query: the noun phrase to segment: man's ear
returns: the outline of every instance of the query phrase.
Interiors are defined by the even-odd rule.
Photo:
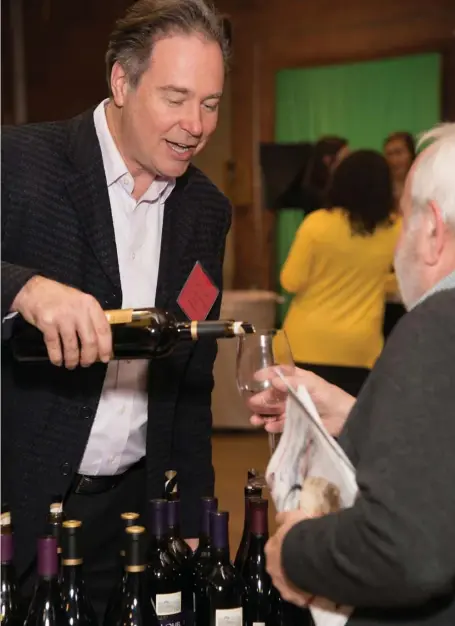
[[[439,260],[443,250],[445,237],[445,232],[446,228],[442,216],[442,212],[438,204],[433,201],[429,201],[427,205],[425,220],[424,233],[425,239],[424,252],[424,259],[427,264],[432,266],[436,265]]]
[[[123,107],[128,87],[128,79],[126,74],[121,64],[117,60],[112,67],[111,76],[111,89],[113,96],[114,103],[119,107]]]

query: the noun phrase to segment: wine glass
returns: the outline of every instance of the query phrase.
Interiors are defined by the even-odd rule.
[[[284,375],[288,376],[293,374],[295,368],[291,351],[285,331],[273,329],[259,329],[253,334],[239,336],[237,346],[237,359],[236,366],[238,391],[247,402],[252,396],[257,396],[255,412],[266,420],[275,420],[281,415],[283,407],[283,395],[273,388],[272,382],[278,375],[278,369]],[[266,486],[265,476],[255,476],[250,479],[249,484],[259,487]],[[274,453],[276,446],[276,433],[268,433],[270,453]]]

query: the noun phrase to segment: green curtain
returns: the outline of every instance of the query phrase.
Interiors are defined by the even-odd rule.
[[[402,130],[417,134],[431,127],[440,120],[440,55],[435,53],[386,59],[377,61],[303,69],[288,69],[278,72],[276,78],[276,108],[275,141],[280,143],[318,140],[321,135],[334,134],[346,137],[352,149],[369,148],[381,150],[384,139],[390,132]],[[282,210],[278,214],[276,238],[277,260],[277,283],[279,283],[279,273],[300,222],[295,211]],[[282,304],[279,313],[279,324],[284,318],[287,306]]]

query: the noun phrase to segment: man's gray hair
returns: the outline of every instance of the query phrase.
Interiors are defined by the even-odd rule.
[[[455,231],[455,123],[443,123],[424,133],[420,136],[418,146],[422,147],[431,141],[431,145],[420,154],[414,168],[411,184],[412,206],[418,211],[427,207],[428,203],[432,201],[440,208],[444,222]]]

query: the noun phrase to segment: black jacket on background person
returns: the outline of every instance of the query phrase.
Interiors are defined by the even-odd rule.
[[[283,544],[283,566],[290,580],[300,588],[312,594],[324,596],[337,603],[356,607],[347,626],[454,626],[455,620],[455,287],[432,294],[414,308],[398,323],[363,388],[340,436],[339,442],[356,468],[359,496],[352,508],[327,516],[298,523],[287,535]]]
[[[7,313],[17,293],[32,275],[39,274],[93,295],[105,309],[122,308],[122,295],[111,209],[102,158],[93,120],[93,110],[68,121],[36,124],[4,129],[2,133],[2,317]],[[35,551],[36,535],[41,534],[51,495],[67,491],[82,459],[103,387],[106,365],[100,363],[71,371],[48,364],[18,364],[4,348],[2,366],[2,498],[11,505],[16,541],[16,563],[20,574],[31,564]],[[177,468],[182,504],[182,530],[185,537],[198,537],[198,499],[213,492],[214,478],[211,460],[211,393],[213,385],[212,367],[216,354],[216,342],[188,343],[178,345],[171,357],[150,363],[147,444],[147,498],[161,497],[164,470]],[[180,319],[186,319],[176,300],[195,263],[199,261],[221,291],[225,241],[231,218],[229,202],[200,171],[191,166],[178,180],[165,206],[156,301],[156,307],[169,309]],[[209,314],[209,320],[219,317],[221,294]]]

